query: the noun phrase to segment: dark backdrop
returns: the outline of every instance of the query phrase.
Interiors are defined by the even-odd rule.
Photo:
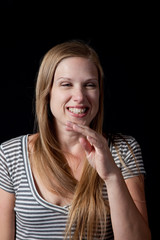
[[[85,12],[83,6],[78,13],[74,4],[75,9],[64,14],[60,10],[55,17],[57,8],[53,7],[50,13],[48,6],[39,10],[39,8],[33,8],[32,4],[20,3],[12,1],[5,2],[1,9],[1,30],[0,53],[0,104],[1,108],[0,115],[0,142],[2,142],[16,136],[33,132],[34,118],[34,92],[36,77],[41,59],[46,51],[56,44],[65,40],[76,39],[81,39],[89,43],[99,54],[105,75],[105,83],[104,87],[105,99],[104,103],[105,107],[104,128],[104,132],[119,132],[134,136],[141,145],[145,168],[147,173],[146,178],[146,195],[150,226],[154,240],[158,231],[157,217],[155,217],[159,207],[158,202],[157,190],[159,185],[158,172],[159,165],[158,152],[158,132],[159,128],[158,119],[158,109],[159,111],[157,90],[158,88],[156,70],[158,65],[156,60],[157,52],[157,37],[154,29],[153,20],[156,15],[146,14],[143,7],[133,8],[133,13],[128,5],[128,13],[121,11],[119,14],[119,9],[112,8],[112,15],[106,5],[105,7],[105,13],[102,5],[100,11],[96,5],[93,9],[88,8]]]

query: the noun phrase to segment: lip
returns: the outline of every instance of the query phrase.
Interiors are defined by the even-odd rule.
[[[66,108],[69,114],[74,117],[78,118],[82,118],[86,116],[88,114],[89,108],[88,106],[67,106]],[[83,113],[75,113],[70,111],[69,108],[73,108],[80,109],[86,108],[86,111]]]

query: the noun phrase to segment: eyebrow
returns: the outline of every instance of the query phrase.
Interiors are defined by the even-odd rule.
[[[55,80],[57,81],[64,80],[69,80],[69,81],[73,80],[67,77],[61,77]]]
[[[57,79],[56,78],[56,82],[61,81],[59,80],[63,80],[74,81],[73,79],[66,77],[61,77]],[[94,77],[92,78],[92,77],[85,80],[86,82],[89,81],[98,81],[98,79]]]

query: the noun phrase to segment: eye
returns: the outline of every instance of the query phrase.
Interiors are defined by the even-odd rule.
[[[98,86],[96,84],[92,82],[89,82],[85,84],[85,87],[90,88],[96,88]]]
[[[73,85],[71,83],[67,82],[62,82],[61,85],[63,87],[71,87]]]

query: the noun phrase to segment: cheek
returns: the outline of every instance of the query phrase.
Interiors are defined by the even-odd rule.
[[[57,111],[58,106],[60,97],[56,92],[57,91],[53,91],[52,89],[50,97],[50,108],[53,115],[54,115],[54,112]]]
[[[94,113],[95,114],[98,112],[99,108],[99,92],[97,92],[97,93],[90,97],[90,100],[92,104],[93,108],[92,110]]]
[[[95,112],[97,115],[97,113],[99,109],[99,98],[97,98],[97,100],[95,102]]]
[[[52,111],[59,109],[59,110],[63,108],[68,100],[69,98],[69,96],[60,91],[52,91],[50,99],[50,107]]]
[[[99,91],[97,90],[92,97],[93,101],[95,106],[99,107]]]

